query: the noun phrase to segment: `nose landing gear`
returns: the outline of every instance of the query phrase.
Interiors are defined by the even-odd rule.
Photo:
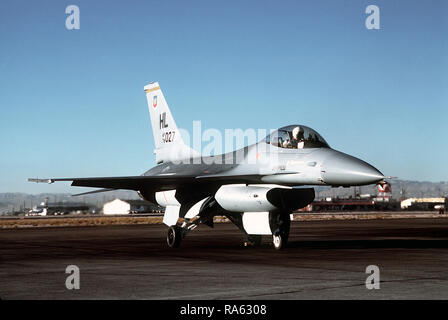
[[[283,243],[282,238],[280,235],[274,235],[273,238],[273,244],[275,249],[279,250],[283,247]]]
[[[283,249],[287,244],[289,236],[290,228],[290,212],[281,212],[276,214],[272,214],[271,219],[271,227],[274,231],[273,232],[273,244],[275,249],[278,250]]]

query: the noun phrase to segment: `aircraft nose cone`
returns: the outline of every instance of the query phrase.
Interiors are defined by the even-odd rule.
[[[339,152],[336,154],[332,155],[325,160],[322,165],[322,179],[326,184],[347,186],[356,185],[364,185],[376,183],[385,178],[381,172],[366,162],[357,158]]]

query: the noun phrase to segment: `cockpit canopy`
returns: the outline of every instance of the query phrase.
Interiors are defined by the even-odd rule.
[[[301,125],[292,125],[283,127],[273,132],[265,138],[266,143],[282,148],[300,149],[313,148],[330,148],[326,141],[314,130],[308,127]]]

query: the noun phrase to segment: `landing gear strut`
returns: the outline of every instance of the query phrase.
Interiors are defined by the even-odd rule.
[[[189,232],[197,227],[201,223],[205,224],[209,226],[213,226],[213,216],[210,221],[210,217],[199,217],[191,219],[187,219],[183,222],[181,226],[177,225],[170,226],[168,230],[167,237],[167,242],[168,246],[172,248],[176,248],[180,246],[182,240],[186,237]]]

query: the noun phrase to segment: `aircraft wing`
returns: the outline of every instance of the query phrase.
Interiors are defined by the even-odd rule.
[[[211,184],[219,185],[231,183],[255,183],[260,181],[261,176],[256,174],[250,175],[204,175],[198,176],[184,175],[169,174],[165,175],[143,176],[102,177],[78,178],[57,178],[43,179],[31,178],[27,181],[41,183],[52,183],[60,181],[72,181],[72,186],[85,187],[90,187],[110,189],[125,189],[138,191],[147,189],[156,190],[167,190],[174,189],[188,185]]]
[[[38,182],[52,183],[60,181],[72,181],[72,186],[85,187],[90,187],[112,189],[125,189],[138,191],[147,188],[154,188],[161,187],[161,189],[169,188],[180,183],[187,183],[192,181],[195,177],[183,176],[176,176],[172,175],[168,176],[163,175],[159,176],[132,176],[110,177],[100,177],[78,178],[61,178],[39,179],[27,179],[31,182]]]

